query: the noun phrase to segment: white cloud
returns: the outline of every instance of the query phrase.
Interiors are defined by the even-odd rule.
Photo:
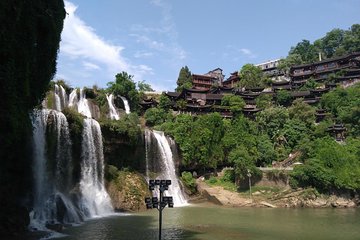
[[[250,49],[244,48],[242,48],[238,50],[239,52],[250,58],[255,58],[257,57]]]
[[[153,56],[155,54],[151,52],[141,51],[137,51],[134,55],[135,58],[148,58]]]
[[[76,14],[77,7],[71,2],[65,1],[66,12],[68,13],[64,22],[64,26],[62,34],[62,39],[60,49],[60,53],[75,61],[81,60],[83,68],[80,70],[87,71],[98,70],[103,69],[99,66],[104,66],[106,70],[105,70],[104,75],[113,77],[117,72],[125,71],[133,75],[135,79],[141,80],[143,75],[147,73],[146,71],[152,69],[148,67],[132,65],[122,54],[124,47],[112,44],[97,35],[95,30],[89,26],[81,19]]]
[[[83,67],[84,65],[85,69],[90,70],[97,70],[101,69],[99,66],[93,63],[84,61],[83,63]]]

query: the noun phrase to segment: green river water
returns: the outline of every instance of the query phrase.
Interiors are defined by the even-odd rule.
[[[166,208],[163,212],[163,239],[221,240],[239,239],[246,240],[278,240],[284,239],[308,240],[329,239],[340,240],[360,240],[360,209],[280,209],[258,208],[231,208],[212,206],[203,206],[196,205],[192,206],[170,209]],[[67,228],[64,233],[68,236],[60,239],[69,240],[123,240],[143,240],[158,239],[158,210],[150,210],[142,213],[124,214],[91,220],[79,226]]]

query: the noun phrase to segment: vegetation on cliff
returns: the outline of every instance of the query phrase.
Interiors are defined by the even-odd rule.
[[[0,94],[4,100],[0,102],[0,157],[2,165],[0,169],[0,193],[1,197],[0,210],[0,232],[20,232],[25,229],[29,219],[27,211],[24,206],[31,187],[31,153],[28,139],[31,137],[31,126],[29,116],[29,112],[42,101],[49,82],[55,73],[57,53],[59,47],[60,37],[65,16],[64,4],[62,0],[36,0],[32,1],[18,0],[2,0],[0,4],[0,18],[1,22],[0,43],[0,77],[2,85],[0,89]]]

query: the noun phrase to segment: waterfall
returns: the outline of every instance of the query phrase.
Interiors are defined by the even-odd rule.
[[[61,109],[61,105],[60,94],[59,87],[56,83],[55,85],[54,94],[55,106],[55,110],[59,111],[63,110]]]
[[[147,178],[151,178],[150,171],[158,171],[157,179],[170,179],[172,183],[169,187],[169,190],[164,193],[173,197],[175,207],[176,206],[182,206],[187,204],[186,198],[179,183],[179,180],[176,174],[176,170],[172,151],[168,140],[162,131],[153,131],[145,130],[146,152],[146,168]],[[152,147],[156,146],[156,150],[151,152]],[[156,156],[151,156],[153,152],[157,152]],[[156,141],[152,142],[152,135]]]
[[[82,149],[82,155],[80,189],[82,195],[81,206],[82,211],[86,213],[86,216],[92,217],[96,216],[100,216],[112,213],[113,209],[110,198],[104,187],[104,162],[102,138],[100,126],[96,120],[90,119],[84,119],[84,123]]]
[[[31,116],[33,128],[33,137],[34,159],[33,171],[34,177],[34,208],[30,215],[31,219],[31,227],[44,230],[46,224],[61,223],[77,223],[81,222],[81,214],[77,209],[71,199],[70,193],[72,189],[72,184],[71,180],[72,170],[71,145],[67,120],[65,116],[60,112],[52,110],[45,109],[43,110],[35,110]],[[49,142],[45,139],[51,139]]]
[[[130,114],[131,113],[130,109],[129,104],[126,98],[122,96],[119,97],[122,99],[122,100],[124,104],[126,114]]]
[[[55,84],[54,90],[55,106],[55,110],[60,111],[62,111],[64,107],[68,106],[67,105],[67,95],[65,90],[62,85]]]
[[[110,118],[111,119],[119,120],[119,116],[114,105],[113,94],[109,94],[111,95],[106,95],[107,101],[108,101]]]
[[[78,102],[77,89],[75,89],[77,88],[73,89],[69,96],[69,100],[68,105],[70,107],[76,107]]]
[[[84,93],[83,89],[80,89],[80,99],[78,103],[78,112],[84,115],[89,118],[93,117],[92,116],[91,111],[89,106],[88,101],[85,96],[85,91]]]

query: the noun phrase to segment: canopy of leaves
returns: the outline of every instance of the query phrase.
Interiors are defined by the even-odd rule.
[[[145,80],[137,82],[137,86],[139,91],[142,92],[154,92],[154,89],[152,89],[151,85],[145,82]]]
[[[235,115],[241,113],[243,108],[246,104],[244,100],[239,96],[237,95],[229,94],[222,97],[221,104],[223,106],[229,106],[230,111]]]
[[[246,87],[246,88],[261,87],[265,86],[267,82],[267,78],[264,75],[262,70],[258,67],[252,64],[245,64],[241,69],[239,72],[240,82],[239,81],[240,85],[241,88]]]
[[[179,73],[179,75],[177,81],[177,86],[176,90],[177,92],[181,92],[184,88],[191,88],[192,86],[192,75],[188,67],[186,66],[184,67],[182,67]]]
[[[138,91],[137,91],[135,82],[133,80],[133,76],[128,74],[129,73],[122,71],[124,72],[118,73],[115,77],[115,82],[108,82],[107,84],[108,88],[107,91],[112,93],[116,95],[116,96],[120,96],[127,97],[125,98],[129,101],[130,107],[131,109],[136,110],[138,109],[139,101],[140,100]]]

